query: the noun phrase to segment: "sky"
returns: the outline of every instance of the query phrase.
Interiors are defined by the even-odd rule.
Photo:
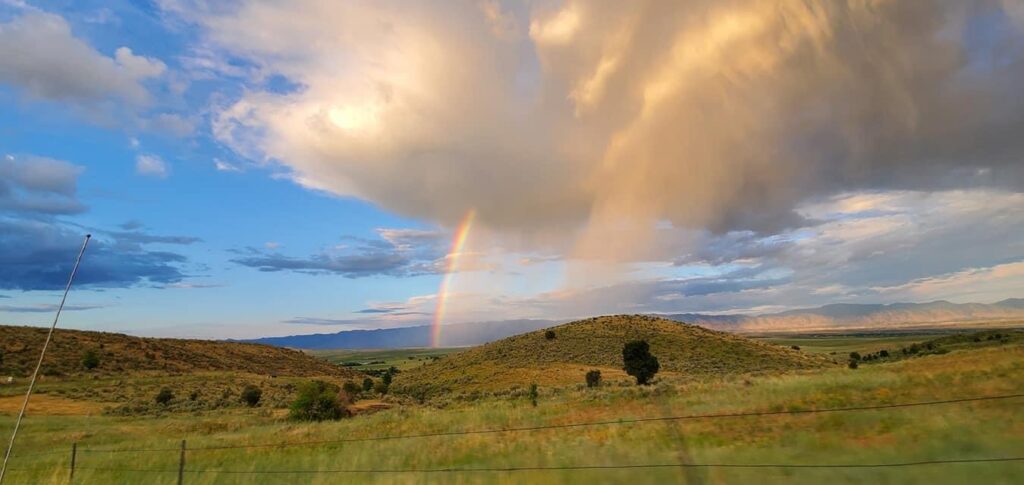
[[[1024,3],[1017,0],[690,1],[363,1],[155,0],[146,2],[0,0],[0,323],[48,326],[85,233],[93,235],[60,326],[155,336],[237,338],[528,318],[565,319],[615,313],[759,313],[841,302],[992,302],[1024,294]]]

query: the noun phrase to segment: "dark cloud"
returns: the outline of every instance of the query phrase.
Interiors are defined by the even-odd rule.
[[[353,247],[343,246],[306,257],[294,257],[275,252],[250,247],[240,252],[241,256],[231,261],[266,272],[289,271],[311,274],[332,274],[355,278],[381,275],[403,277],[438,273],[440,266],[439,259],[444,257],[441,234],[431,231],[400,229],[380,229],[380,239],[344,238],[357,244]]]
[[[85,234],[55,222],[5,219],[0,218],[0,264],[4,269],[0,274],[0,288],[26,290],[56,290],[64,287]],[[76,285],[108,288],[123,287],[146,283],[167,284],[180,282],[185,276],[181,267],[188,261],[183,255],[166,251],[150,251],[140,247],[126,248],[118,244],[116,239],[106,239],[97,235],[91,242],[76,279]]]
[[[51,313],[57,311],[59,305],[53,304],[44,304],[40,305],[27,306],[7,305],[0,305],[0,312],[23,313]],[[104,308],[104,305],[66,305],[63,307],[63,311],[80,311]]]
[[[188,259],[175,252],[150,250],[146,246],[150,244],[192,244],[200,239],[186,236],[156,236],[140,230],[142,223],[131,223],[132,230],[110,231],[100,228],[88,228],[75,223],[62,221],[57,217],[81,213],[87,209],[77,198],[77,179],[83,168],[65,162],[37,157],[7,157],[0,160],[0,268],[0,289],[37,290],[56,290],[64,287],[85,234],[89,232],[95,234],[76,278],[76,285],[109,288],[146,284],[166,285],[179,282],[185,277],[182,269]]]

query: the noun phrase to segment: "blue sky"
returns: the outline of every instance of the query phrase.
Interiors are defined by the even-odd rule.
[[[0,283],[0,323],[47,325],[63,279],[85,232],[96,236],[64,320],[66,327],[169,336],[242,337],[426,324],[432,320],[442,277],[450,266],[456,271],[445,323],[527,318],[569,318],[621,312],[761,312],[836,302],[991,301],[1017,296],[1024,279],[1024,144],[1024,101],[1016,94],[1024,78],[1024,13],[1014,1],[908,6],[893,2],[870,12],[823,2],[782,8],[744,2],[695,4],[665,12],[657,3],[616,6],[569,1],[432,3],[203,1],[106,2],[28,2],[0,1]],[[463,253],[449,253],[455,225],[471,210],[478,214]]]

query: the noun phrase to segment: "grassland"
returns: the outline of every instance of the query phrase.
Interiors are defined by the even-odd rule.
[[[524,397],[505,396],[466,400],[453,399],[444,409],[411,403],[378,413],[330,423],[298,424],[259,410],[228,409],[200,415],[171,415],[147,418],[60,416],[28,417],[12,465],[12,483],[65,483],[71,441],[78,441],[82,450],[112,447],[174,448],[187,438],[189,447],[277,443],[572,423],[670,415],[807,409],[920,401],[1024,392],[1024,345],[1019,340],[974,342],[969,338],[953,351],[864,366],[856,370],[835,367],[695,380],[681,375],[665,376],[654,386],[639,388],[617,379],[595,390],[578,385],[542,387],[537,408]],[[433,437],[306,446],[197,451],[188,453],[186,468],[249,471],[504,467],[650,463],[864,463],[1019,456],[1024,448],[1023,399],[856,412],[658,422],[507,433]],[[522,483],[800,483],[1020,484],[1024,464],[1009,462],[870,469],[651,469],[402,474],[377,473],[265,475],[186,473],[186,484],[282,483]],[[82,483],[175,483],[178,452],[79,453],[76,480]],[[169,470],[165,473],[104,471],[97,469]],[[0,415],[0,430],[9,430],[14,418]]]
[[[587,370],[598,369],[608,378],[625,378],[622,368],[622,347],[629,340],[646,340],[660,362],[662,375],[696,379],[757,372],[768,373],[800,369],[813,369],[835,364],[823,357],[700,327],[649,316],[635,315],[621,315],[592,318],[553,327],[554,338],[547,338],[545,330],[526,333],[451,354],[430,365],[413,368],[397,376],[394,390],[424,399],[444,394],[503,391],[522,389],[534,383],[544,386],[556,386],[583,382]]]
[[[92,414],[155,415],[179,412],[200,412],[244,406],[239,395],[245,385],[255,385],[263,389],[263,401],[269,408],[284,408],[293,397],[295,387],[313,377],[338,383],[363,379],[362,373],[315,358],[298,351],[254,344],[174,339],[142,338],[110,333],[57,330],[45,359],[36,393],[39,398],[36,409],[51,414]],[[30,373],[35,366],[47,329],[24,327],[0,326],[0,377],[14,376],[14,384],[0,384],[0,413],[19,407]],[[167,405],[157,405],[153,399],[162,388],[172,389],[174,397]],[[89,370],[83,366],[83,356],[89,350],[98,356],[98,366]]]

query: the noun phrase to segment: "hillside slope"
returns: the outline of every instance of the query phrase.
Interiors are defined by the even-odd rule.
[[[298,351],[266,345],[215,341],[134,337],[121,334],[58,329],[48,350],[42,369],[44,375],[72,375],[121,376],[127,373],[183,374],[214,371],[237,372],[253,374],[304,377],[320,376],[353,377],[360,373],[327,362]],[[32,373],[48,329],[31,327],[0,326],[0,375],[24,376]],[[100,359],[99,367],[87,371],[82,364],[82,357],[87,350],[95,351]]]
[[[601,369],[606,378],[623,378],[621,350],[626,342],[632,340],[648,340],[651,351],[660,361],[662,372],[697,377],[816,368],[830,365],[824,358],[734,335],[656,317],[637,315],[622,315],[591,318],[554,327],[555,339],[546,339],[544,329],[522,334],[449,355],[436,362],[398,374],[394,390],[423,397],[445,392],[464,392],[505,389],[517,385],[523,388],[533,382],[543,385],[557,385],[583,382],[586,371],[592,368]]]

